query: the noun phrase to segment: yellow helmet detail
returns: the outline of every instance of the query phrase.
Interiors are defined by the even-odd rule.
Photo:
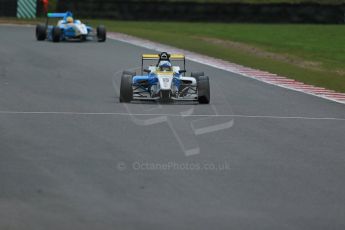
[[[66,21],[68,22],[66,23],[73,23],[73,21],[74,21],[72,17],[67,17]]]

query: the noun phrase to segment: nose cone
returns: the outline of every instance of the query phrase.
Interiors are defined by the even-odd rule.
[[[161,89],[162,90],[170,90],[171,88],[172,82],[172,78],[173,80],[172,76],[161,76],[163,77],[159,77],[159,81]]]
[[[83,24],[78,24],[80,25],[76,24],[78,25],[74,25],[74,27],[77,31],[77,35],[79,31],[80,36],[81,35],[86,35],[88,34],[87,27]]]
[[[80,25],[80,30],[81,34],[86,35],[88,34],[87,27],[84,25]]]

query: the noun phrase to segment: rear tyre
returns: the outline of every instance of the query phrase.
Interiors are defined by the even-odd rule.
[[[209,104],[210,102],[210,89],[209,80],[208,76],[199,76],[198,79],[197,83],[198,91],[198,100],[200,104]]]
[[[61,29],[58,27],[53,27],[52,32],[52,38],[53,42],[60,42],[61,36]]]
[[[123,103],[128,103],[132,101],[133,99],[133,94],[132,81],[133,77],[135,74],[130,73],[132,72],[124,71],[121,78],[120,93],[120,102]]]
[[[106,29],[105,27],[101,25],[102,26],[98,26],[97,29],[97,34],[98,42],[105,42],[106,40]]]
[[[38,41],[42,41],[46,39],[47,35],[46,28],[46,26],[41,24],[38,24],[36,27],[36,38]]]
[[[193,72],[191,73],[191,77],[192,77],[196,78],[197,82],[200,76],[204,76],[204,72]]]

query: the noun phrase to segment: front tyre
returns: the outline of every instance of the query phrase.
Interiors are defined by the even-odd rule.
[[[36,27],[36,38],[38,41],[42,41],[46,39],[47,35],[47,33],[46,26],[41,24],[38,24]]]
[[[106,29],[105,27],[101,25],[102,26],[98,26],[97,29],[97,36],[98,42],[105,42],[106,40]]]
[[[58,27],[53,27],[52,32],[52,38],[53,42],[60,42],[61,36],[61,29]]]
[[[83,42],[87,41],[87,35],[83,35],[80,37],[80,41]]]
[[[209,104],[210,102],[210,89],[209,80],[208,76],[199,76],[198,79],[197,83],[198,93],[198,100],[200,104]]]
[[[123,103],[128,103],[132,101],[133,99],[133,93],[132,80],[134,75],[126,71],[124,71],[121,78],[120,93],[120,102]]]

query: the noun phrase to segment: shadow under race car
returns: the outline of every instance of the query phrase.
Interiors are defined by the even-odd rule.
[[[186,72],[185,67],[185,56],[180,54],[169,54],[165,51],[160,54],[146,54],[142,55],[141,75],[138,75],[134,72],[124,71],[121,78],[120,95],[120,102],[128,103],[135,100],[144,101],[155,101],[167,103],[167,102],[182,101],[190,101],[198,102],[201,104],[210,104],[210,88],[208,76],[204,76],[203,72],[194,73],[192,72],[190,77],[184,76]],[[157,65],[151,65],[146,69],[143,68],[145,60],[158,60]],[[184,68],[182,69],[178,66],[172,66],[171,61],[183,61]]]
[[[38,41],[42,41],[47,39],[50,41],[57,42],[69,40],[75,40],[80,41],[93,40],[96,36],[98,42],[102,42],[106,41],[106,30],[104,26],[98,26],[96,31],[91,27],[84,24],[79,20],[74,20],[72,12],[68,12],[64,13],[47,13],[47,19],[45,24],[40,24],[36,26],[36,37]],[[49,25],[49,18],[63,18],[59,20],[56,26]]]

